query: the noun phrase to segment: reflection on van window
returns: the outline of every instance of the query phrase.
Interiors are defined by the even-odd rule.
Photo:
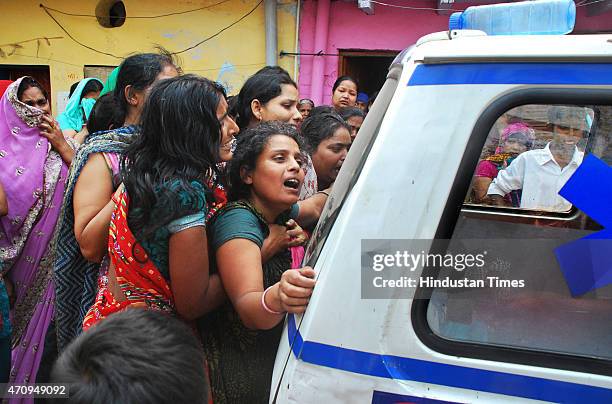
[[[568,212],[571,208],[571,204],[559,195],[559,191],[576,170],[583,160],[587,136],[591,130],[594,113],[592,109],[575,106],[556,106],[528,105],[513,109],[500,117],[490,132],[474,176],[470,202],[474,203],[552,212]]]
[[[487,252],[486,265],[470,275],[479,279],[508,279],[524,281],[524,287],[434,288],[427,309],[427,321],[433,332],[443,339],[491,346],[612,360],[612,283],[574,297],[556,256],[556,249],[602,230],[602,226],[579,210],[573,215],[540,215],[538,211],[566,211],[572,206],[556,193],[581,163],[583,153],[592,154],[612,166],[612,106],[589,106],[525,105],[508,111],[494,124],[478,162],[472,187],[467,193],[466,202],[455,225],[447,251]],[[475,203],[482,205],[490,202],[490,193],[497,195],[504,206],[516,207],[511,213],[503,210],[475,209]],[[577,262],[585,278],[593,276],[590,262]],[[607,239],[593,250],[605,250]],[[527,209],[524,214],[515,214],[519,208]],[[438,278],[443,279],[444,272],[439,272]]]

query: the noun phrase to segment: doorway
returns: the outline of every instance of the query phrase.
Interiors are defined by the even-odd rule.
[[[389,67],[398,53],[397,51],[339,51],[339,76],[344,75],[348,75],[358,81],[359,87],[359,92],[363,92],[367,94],[371,97],[373,93],[379,91],[385,82]]]

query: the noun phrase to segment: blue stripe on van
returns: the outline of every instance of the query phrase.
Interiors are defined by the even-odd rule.
[[[412,396],[396,394],[386,392],[376,391],[376,389],[373,393],[371,404],[461,404],[461,403],[453,401],[454,402],[433,399],[429,398]]]
[[[545,85],[612,85],[612,64],[608,63],[513,63],[457,63],[450,64],[418,65],[409,80],[408,86],[468,84],[522,84]]]
[[[309,341],[304,341],[296,327],[294,315],[288,315],[288,332],[289,344],[293,343],[292,349],[296,358],[308,363],[359,374],[399,380],[407,380],[518,397],[562,403],[597,403],[612,402],[612,389],[603,388],[579,384],[465,367],[395,356],[371,353]]]

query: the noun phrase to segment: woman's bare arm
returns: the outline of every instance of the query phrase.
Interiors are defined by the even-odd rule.
[[[305,268],[299,271],[289,269],[283,273],[281,280],[272,286],[266,295],[266,305],[277,314],[265,310],[261,302],[264,290],[263,285],[263,274],[260,249],[254,242],[244,239],[234,239],[225,243],[217,249],[216,254],[219,271],[226,293],[245,326],[252,329],[271,329],[282,320],[286,311],[298,313],[304,311],[315,283],[313,269]]]
[[[483,201],[487,196],[487,192],[490,185],[492,181],[492,179],[488,177],[475,177],[473,184],[474,202],[479,203],[483,202]]]
[[[169,243],[169,268],[172,292],[174,297],[176,310],[181,317],[188,320],[194,320],[214,308],[209,306],[219,305],[220,301],[216,301],[219,297],[219,284],[217,279],[216,291],[217,299],[206,300],[210,288],[209,273],[209,265],[206,232],[204,226],[196,226],[171,235]]]
[[[76,239],[79,244],[82,254],[89,262],[100,262],[106,254],[108,240],[110,219],[115,206],[111,199],[113,192],[113,185],[110,171],[102,154],[98,153],[91,156],[85,165],[77,181],[73,195],[74,223],[74,230]]]

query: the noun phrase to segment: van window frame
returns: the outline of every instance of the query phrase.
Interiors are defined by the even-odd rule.
[[[583,105],[603,105],[612,106],[612,89],[531,87],[526,89],[518,89],[508,93],[493,101],[484,111],[476,122],[465,150],[437,228],[435,238],[431,249],[431,253],[444,253],[449,240],[453,234],[464,204],[465,196],[469,188],[481,152],[491,128],[500,115],[517,106],[530,104]],[[499,346],[487,345],[481,343],[461,342],[449,340],[436,335],[427,321],[427,311],[433,289],[417,288],[411,309],[411,319],[413,328],[418,338],[430,349],[443,354],[462,357],[573,371],[585,373],[612,376],[612,361],[575,355]],[[533,211],[525,211],[524,215],[509,209],[508,216],[531,216]],[[432,269],[424,272],[423,276],[438,276],[437,269]],[[504,215],[503,209],[495,209],[495,214]],[[477,208],[470,206],[466,211],[473,211]]]

